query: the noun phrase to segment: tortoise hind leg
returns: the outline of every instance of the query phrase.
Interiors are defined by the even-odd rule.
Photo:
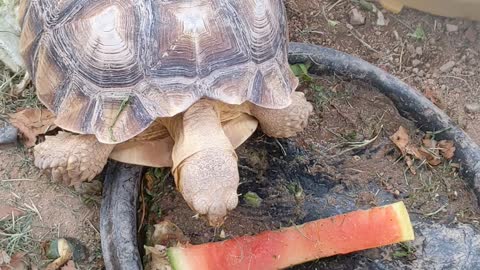
[[[251,104],[250,112],[260,123],[261,128],[264,133],[269,136],[279,138],[285,138],[294,136],[299,132],[303,131],[307,124],[309,116],[313,110],[313,106],[308,102],[302,92],[294,92],[292,95],[292,101],[291,105],[283,109],[271,109],[265,108]]]
[[[219,226],[223,224],[228,211],[234,209],[238,203],[237,189],[239,184],[239,177],[237,159],[233,146],[223,131],[215,103],[207,100],[200,100],[189,108],[183,115],[164,119],[164,123],[175,142],[172,154],[173,165],[172,169],[176,185],[186,201],[193,210],[202,215],[206,215],[211,226]]]
[[[52,180],[56,182],[62,182],[67,185],[77,185],[84,181],[90,181],[101,172],[107,161],[108,157],[115,146],[101,143],[96,139],[94,135],[78,135],[62,132],[54,136],[48,136],[45,141],[34,147],[34,163],[38,168],[51,172]]]

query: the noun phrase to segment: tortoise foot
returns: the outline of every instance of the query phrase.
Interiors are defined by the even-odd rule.
[[[259,120],[262,131],[269,136],[279,138],[284,138],[291,137],[304,130],[307,125],[309,115],[313,112],[313,107],[306,99],[302,92],[294,92],[292,95],[292,101],[291,105],[283,109],[268,109],[253,105],[251,111],[254,116]]]
[[[63,183],[67,185],[77,185],[84,181],[90,181],[101,172],[107,161],[109,155],[113,149],[114,145],[101,144],[93,135],[78,135],[62,132],[55,136],[48,136],[45,141],[34,147],[34,162],[37,167],[50,173],[53,181]]]
[[[237,189],[239,184],[239,176],[237,164],[237,160],[234,153],[226,151],[222,149],[210,148],[195,154],[187,159],[177,168],[179,175],[179,183],[178,187],[186,201],[192,209],[201,215],[206,215],[210,225],[217,227],[223,224],[228,211],[234,209],[238,203]]]

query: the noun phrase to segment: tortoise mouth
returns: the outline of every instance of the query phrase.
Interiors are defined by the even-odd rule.
[[[297,43],[290,43],[289,54],[289,60],[292,64],[309,62],[313,64],[309,71],[320,76],[333,73],[369,83],[375,87],[392,101],[402,116],[422,125],[417,127],[423,131],[440,130],[445,130],[441,135],[441,139],[451,140],[455,142],[456,151],[455,162],[462,164],[461,171],[464,180],[468,182],[478,198],[480,194],[480,147],[443,112],[413,88],[404,83],[399,79],[365,61],[350,55],[332,49],[324,48],[320,46]],[[142,269],[141,260],[138,244],[136,224],[137,202],[139,184],[142,178],[143,167],[123,164],[118,162],[109,162],[104,187],[100,217],[101,221],[100,225],[102,246],[106,269]],[[318,190],[318,197],[328,191],[325,187],[312,185],[312,189]],[[292,173],[301,173],[301,171],[296,171]]]

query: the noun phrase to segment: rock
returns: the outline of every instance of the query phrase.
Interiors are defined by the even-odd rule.
[[[445,73],[451,70],[455,65],[456,64],[455,61],[450,61],[446,63],[440,67],[440,72]]]
[[[17,140],[18,129],[6,122],[4,122],[0,121],[0,145],[2,144],[6,144],[15,143]]]
[[[425,76],[425,72],[422,70],[421,69],[418,73],[418,74],[420,77],[424,77]]]
[[[446,28],[447,32],[457,32],[458,30],[458,26],[453,24],[446,24]]]
[[[423,55],[423,51],[422,47],[417,47],[415,50],[416,54],[420,56]]]
[[[350,21],[349,19],[350,24],[355,26],[360,25],[366,24],[365,23],[365,17],[362,12],[355,8],[350,11]]]
[[[385,18],[382,12],[381,11],[377,11],[377,20],[376,24],[379,26],[385,26],[386,24]]]
[[[412,62],[413,67],[415,67],[421,64],[421,61],[417,59],[413,59]]]
[[[419,69],[417,68],[413,68],[412,71],[413,73],[417,74],[419,71]]]
[[[480,112],[480,103],[469,103],[465,105],[465,108],[466,112],[471,113],[476,113]]]

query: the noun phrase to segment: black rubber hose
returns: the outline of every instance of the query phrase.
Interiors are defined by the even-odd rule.
[[[112,161],[108,163],[103,188],[103,193],[100,214],[100,229],[102,252],[106,270],[139,270],[143,269],[142,262],[138,247],[137,236],[137,212],[139,188],[143,173],[143,167]]]
[[[425,131],[433,131],[446,130],[438,135],[442,138],[454,141],[456,147],[455,160],[461,164],[461,171],[464,178],[469,181],[479,199],[480,197],[480,148],[464,131],[457,127],[447,115],[414,89],[392,75],[369,63],[356,57],[331,49],[319,46],[297,43],[290,43],[289,52],[289,60],[291,64],[309,62],[313,64],[309,72],[319,75],[335,74],[369,83],[392,100],[399,111],[403,116],[416,122],[417,127]],[[140,255],[138,249],[136,229],[136,221],[138,189],[142,174],[142,167],[111,162],[108,166],[105,180],[100,220],[100,228],[103,254],[107,270],[127,269],[136,270],[142,268]]]
[[[335,74],[349,78],[360,80],[368,83],[374,86],[382,93],[391,99],[401,114],[408,119],[415,121],[417,127],[424,131],[445,131],[438,135],[440,138],[454,141],[456,149],[455,155],[455,159],[461,166],[461,172],[464,179],[468,181],[478,198],[480,198],[480,147],[462,129],[458,128],[448,116],[420,93],[394,76],[375,66],[361,59],[339,51],[319,46],[300,43],[290,43],[289,48],[289,60],[292,64],[299,63],[311,62],[312,66],[309,72],[319,75],[330,74]]]

